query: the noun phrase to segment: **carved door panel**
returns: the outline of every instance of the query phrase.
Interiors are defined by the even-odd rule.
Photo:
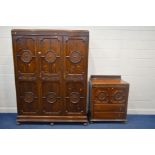
[[[109,87],[105,87],[99,88],[95,87],[97,88],[93,88],[92,92],[93,90],[92,95],[92,100],[95,101],[95,104],[103,104],[101,105],[105,104],[109,104],[110,100],[110,92],[108,91],[110,91]]]
[[[127,96],[128,92],[127,94],[128,90],[127,87],[117,87],[119,86],[111,88],[111,92],[110,95],[111,93],[110,100],[112,104],[125,104],[127,101]]]
[[[87,83],[87,50],[88,46],[87,37],[66,37],[68,36],[64,37],[64,55],[65,53],[64,60],[64,73],[65,81],[64,79],[65,84],[64,85],[65,89],[64,93],[65,101],[65,111],[67,115],[77,115],[77,114],[81,115],[85,113],[86,111],[86,103]]]
[[[14,53],[15,67],[15,71],[16,77],[15,75],[16,80],[17,98],[18,106],[18,110],[19,114],[34,115],[38,113],[39,105],[39,101],[38,82],[38,70],[37,63],[36,44],[36,37],[28,36],[23,36],[25,37],[19,36],[18,37],[14,37],[14,41],[13,39],[14,45]]]
[[[41,90],[40,88],[41,100],[41,110],[43,115],[60,115],[63,111],[62,92],[62,82],[63,68],[62,70],[63,64],[62,45],[62,37],[60,36],[40,36],[38,40],[39,61],[40,75],[40,84]]]
[[[103,104],[101,105],[108,104],[125,104],[127,100],[127,93],[128,89],[125,87],[120,87],[116,86],[118,87],[113,86],[109,87],[108,85],[107,87],[105,86],[103,87],[97,87],[93,89],[92,98],[93,101],[95,101],[95,104]]]

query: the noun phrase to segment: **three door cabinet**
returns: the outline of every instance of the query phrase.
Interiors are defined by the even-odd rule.
[[[121,79],[121,76],[102,76],[92,75],[90,79],[90,121],[126,121],[127,111],[128,94],[129,90],[129,84]]]
[[[17,120],[18,123],[23,122],[51,122],[49,123],[58,122],[87,122],[86,106],[87,92],[87,82],[88,52],[89,32],[84,30],[67,31],[63,30],[12,30],[13,52],[14,59],[15,79],[16,84],[17,104],[18,113]]]

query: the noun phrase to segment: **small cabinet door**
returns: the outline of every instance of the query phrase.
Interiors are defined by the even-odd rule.
[[[108,86],[97,87],[93,87],[91,99],[93,101],[95,101],[95,104],[103,104],[101,105],[106,104],[125,104],[127,101],[128,87],[126,86],[118,86],[112,85],[114,86],[110,86],[106,85]]]
[[[81,115],[86,113],[86,102],[87,84],[87,63],[88,51],[87,53],[88,47],[88,42],[87,37],[75,37],[67,36],[65,37],[64,38],[64,89],[65,109],[65,113],[68,115]]]
[[[63,88],[62,90],[63,80],[63,63],[62,44],[62,37],[60,36],[39,36],[38,39],[38,53],[39,61],[40,79],[40,86],[41,106],[41,113],[44,115],[59,115],[63,113]]]
[[[37,115],[39,112],[39,101],[38,82],[38,76],[39,72],[37,62],[38,60],[36,50],[36,37],[30,36],[15,36],[14,38],[13,36],[14,59],[15,71],[16,85],[17,95],[17,99],[18,113],[22,115]]]
[[[110,95],[110,100],[112,104],[126,104],[128,99],[128,86],[126,85],[124,86],[118,86],[120,87],[116,86],[118,87],[115,86],[111,88],[110,92],[111,96]]]

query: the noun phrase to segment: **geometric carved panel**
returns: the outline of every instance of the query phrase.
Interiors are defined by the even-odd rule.
[[[117,91],[113,92],[111,102],[116,103],[114,102],[119,103],[117,102],[121,103],[125,102],[125,94],[124,90],[115,90]]]
[[[80,62],[82,57],[80,52],[78,51],[74,51],[70,53],[70,57],[69,58],[72,63],[79,63]]]
[[[27,103],[29,103],[33,102],[34,98],[34,94],[31,92],[25,92],[24,97],[24,101]]]
[[[44,71],[41,75],[42,80],[49,81],[59,81],[60,79],[60,75],[58,74],[44,73]]]
[[[52,103],[56,102],[57,98],[56,97],[56,93],[54,92],[50,92],[49,94],[48,92],[47,98],[46,96],[47,102]]]
[[[32,53],[32,52],[28,50],[24,50],[21,56],[21,60],[25,63],[29,63],[32,59],[33,54]]]
[[[103,102],[108,103],[108,95],[109,97],[108,92],[104,91],[102,91],[98,93],[97,98],[99,101]]]
[[[45,56],[45,60],[49,63],[51,63],[55,62],[56,58],[56,52],[52,51],[48,51]]]
[[[84,81],[84,75],[82,74],[70,74],[72,75],[69,74],[67,75],[66,76],[66,81],[75,81],[73,82],[78,81]]]
[[[72,92],[70,95],[70,102],[75,104],[79,102],[80,100],[80,93],[76,92]]]

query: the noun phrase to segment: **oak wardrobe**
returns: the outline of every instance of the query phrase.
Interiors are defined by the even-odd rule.
[[[17,118],[17,123],[24,122],[51,122],[49,123],[58,122],[87,122],[86,104],[87,102],[87,79],[88,57],[89,31],[83,30],[25,30],[20,29],[16,30],[12,30],[13,53],[14,59],[15,80],[16,84],[17,104],[18,113]]]

